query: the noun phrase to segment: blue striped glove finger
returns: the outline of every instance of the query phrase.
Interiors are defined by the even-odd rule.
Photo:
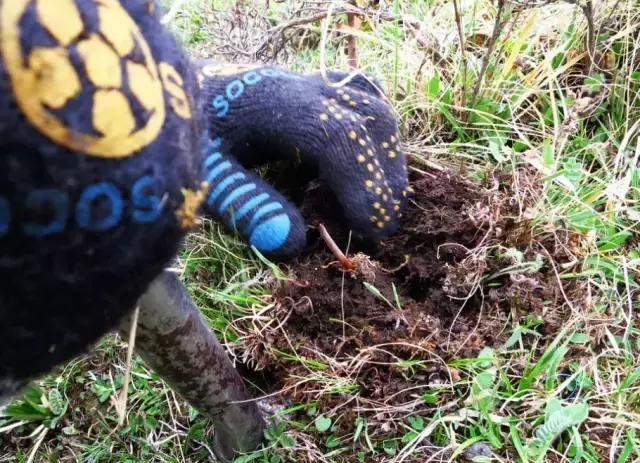
[[[248,243],[269,258],[284,259],[300,254],[306,242],[306,227],[300,212],[281,194],[255,174],[247,170],[232,156],[228,155],[223,138],[215,138],[208,143],[205,149],[203,167],[205,179],[210,186],[208,193],[202,206],[202,212],[221,222],[230,230],[238,234]]]

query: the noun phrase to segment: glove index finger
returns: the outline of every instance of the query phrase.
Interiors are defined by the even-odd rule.
[[[206,147],[203,166],[205,179],[209,185],[209,190],[202,207],[204,213],[220,221],[231,231],[238,233],[243,239],[269,258],[285,259],[298,255],[306,243],[306,225],[298,209],[280,193],[255,174],[245,169],[235,158],[224,153],[222,139],[211,140]]]
[[[345,85],[336,89],[324,87],[323,111],[318,117],[318,123],[322,130],[318,130],[318,136],[324,135],[325,155],[319,155],[320,176],[328,183],[345,210],[346,216],[352,228],[358,235],[370,239],[378,239],[395,233],[407,201],[407,191],[408,183],[406,154],[402,150],[397,121],[390,104],[359,89]]]

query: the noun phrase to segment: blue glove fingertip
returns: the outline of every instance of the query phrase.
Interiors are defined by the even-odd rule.
[[[254,228],[251,232],[249,238],[249,243],[254,246],[259,250],[264,253],[278,252],[286,243],[290,235],[291,229],[291,221],[286,214],[281,214],[267,220]]]
[[[256,175],[248,171],[233,158],[224,154],[221,149],[223,144],[221,139],[210,140],[207,146],[204,163],[205,178],[211,187],[203,205],[204,212],[220,221],[230,230],[237,233],[246,241],[267,257],[281,260],[290,258],[301,252],[306,244],[306,226],[300,212],[278,192]]]

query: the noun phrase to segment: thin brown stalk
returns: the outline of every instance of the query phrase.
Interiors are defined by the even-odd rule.
[[[474,107],[479,95],[481,85],[488,67],[490,58],[492,54],[501,30],[502,30],[505,22],[501,20],[505,4],[505,0],[498,0],[498,3],[496,17],[494,22],[492,34],[487,44],[487,49],[485,54],[483,57],[480,72],[476,80],[472,93],[472,100],[471,107]]]
[[[339,261],[344,269],[350,271],[355,270],[356,266],[354,262],[346,257],[329,234],[326,228],[323,224],[319,224],[318,229],[319,227],[320,234],[329,249],[335,256]]]
[[[459,38],[461,58],[461,62],[463,67],[463,84],[461,94],[460,106],[466,109],[467,77],[468,69],[466,55],[466,44],[462,22],[462,16],[459,3],[459,0],[453,0],[453,4],[456,24]],[[468,112],[464,109],[464,114],[461,116],[466,120]]]
[[[348,65],[351,70],[357,69],[358,65],[356,43],[356,39],[351,33],[347,37],[347,43]],[[347,15],[347,22],[350,30],[354,30],[356,26],[356,17],[354,13],[348,12]],[[355,0],[351,3],[355,5]]]

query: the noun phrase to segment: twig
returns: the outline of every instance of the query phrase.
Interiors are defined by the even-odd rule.
[[[587,76],[591,75],[593,68],[595,56],[595,32],[594,9],[592,0],[588,0],[583,4],[578,0],[563,0],[567,3],[578,6],[582,10],[587,22],[587,59],[587,70],[586,74]],[[543,4],[555,3],[553,0],[549,0]],[[620,2],[616,2],[613,12],[619,3]]]
[[[357,57],[356,40],[353,35],[349,34],[347,37],[348,66],[353,70],[358,68]],[[352,13],[347,13],[347,22],[350,29],[355,29],[355,15]]]
[[[466,42],[465,40],[462,22],[462,15],[460,9],[459,0],[453,0],[453,5],[456,25],[459,38],[460,47],[460,51],[462,59],[463,73],[463,77],[462,98],[459,105],[462,107],[464,112],[462,116],[466,122],[469,112],[466,106],[466,99],[467,79],[468,65],[466,55]]]
[[[334,241],[331,237],[326,229],[323,224],[319,224],[318,226],[321,236],[327,245],[330,251],[334,254],[341,264],[344,269],[350,271],[355,270],[356,266],[354,262],[347,258]]]
[[[129,335],[126,363],[126,369],[123,386],[120,392],[120,395],[115,402],[115,406],[118,416],[118,425],[123,426],[126,416],[126,409],[128,394],[128,390],[130,379],[131,365],[132,357],[134,350],[138,320],[139,310],[137,306],[133,314]]]
[[[588,62],[586,75],[589,76],[591,75],[595,58],[595,30],[594,17],[593,4],[591,0],[587,0],[585,4],[580,6],[586,18],[588,27],[587,34],[587,56]]]
[[[490,58],[505,21],[501,21],[502,14],[506,0],[498,0],[498,6],[493,28],[492,34],[487,45],[487,49],[485,54],[483,57],[480,71],[472,91],[472,98],[471,107],[474,108],[480,91],[480,88],[488,67]]]
[[[256,47],[252,53],[253,56],[261,56],[268,48],[270,43],[274,42],[284,35],[285,31],[291,28],[304,25],[325,19],[327,18],[328,9],[323,9],[303,17],[297,18],[281,24],[271,29],[264,40]],[[421,21],[414,17],[402,14],[398,16],[388,12],[379,11],[374,14],[379,20],[390,22],[397,22],[407,27],[414,35],[420,44],[431,51],[435,62],[442,60],[443,58],[439,51],[430,45],[428,40],[421,36]],[[369,12],[365,9],[349,5],[332,8],[332,16],[338,16],[342,14],[350,15],[354,17],[365,18],[369,16]],[[344,34],[348,34],[347,30]]]

